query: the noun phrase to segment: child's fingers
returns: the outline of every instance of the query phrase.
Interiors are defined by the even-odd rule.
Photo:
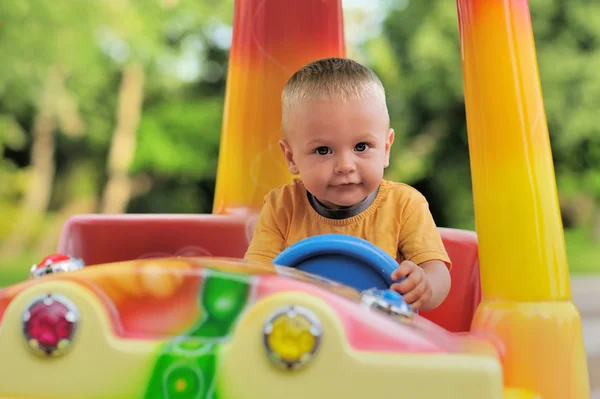
[[[404,280],[398,283],[400,291],[404,293],[404,294],[410,292],[420,285],[422,281],[422,275],[419,271],[413,270]]]
[[[416,301],[415,302],[410,304],[411,308],[414,310],[412,311],[417,311],[421,308],[423,304],[423,300],[421,299],[420,299]]]
[[[410,275],[400,283],[394,283],[391,287],[393,290],[403,295],[407,294],[411,291],[416,287],[418,283],[417,279],[413,278],[412,275]]]
[[[402,296],[407,303],[411,304],[416,301],[422,297],[424,293],[426,288],[424,284],[419,284]]]
[[[403,261],[400,265],[391,275],[392,280],[398,280],[405,276],[409,275],[414,269],[416,265],[412,262],[408,261]]]
[[[402,295],[404,294],[400,291],[400,283],[395,283],[390,286],[390,288],[391,290],[396,292]]]

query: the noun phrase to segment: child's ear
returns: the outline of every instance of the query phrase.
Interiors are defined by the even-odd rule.
[[[299,171],[294,161],[293,157],[293,153],[289,144],[287,140],[283,139],[282,138],[279,142],[280,147],[283,154],[289,170],[291,174],[295,175],[299,175]]]
[[[394,131],[391,127],[388,131],[386,140],[385,145],[385,162],[384,166],[387,168],[389,165],[390,152],[392,144],[393,144],[395,135]]]

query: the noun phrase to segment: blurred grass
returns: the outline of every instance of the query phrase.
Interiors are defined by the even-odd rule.
[[[25,280],[28,276],[29,270],[32,265],[40,261],[42,259],[32,255],[24,254],[21,256],[9,259],[4,259],[0,260],[0,287],[2,287]]]
[[[569,264],[571,274],[600,274],[600,245],[595,244],[591,241],[587,232],[583,230],[565,230],[565,237]],[[23,255],[12,259],[0,260],[0,287],[6,286],[26,279],[31,265],[41,260],[32,255],[24,254]]]
[[[600,274],[600,244],[594,243],[591,239],[587,230],[579,229],[573,230],[565,230],[565,238],[568,260],[571,274]]]

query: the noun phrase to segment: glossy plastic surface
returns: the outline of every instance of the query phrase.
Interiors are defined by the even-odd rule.
[[[542,399],[542,397],[537,393],[530,390],[519,389],[513,388],[506,388],[504,391],[503,399]]]
[[[589,384],[579,314],[571,302],[568,268],[549,138],[539,79],[529,8],[527,0],[458,0],[458,10],[476,224],[478,232],[484,302],[478,310],[472,329],[496,335],[506,345],[505,372],[505,385],[532,390],[547,399],[589,399]]]
[[[273,261],[274,264],[292,267],[314,274],[320,275],[352,287],[360,291],[372,288],[387,289],[395,282],[391,279],[392,272],[398,268],[398,263],[383,251],[370,243],[357,237],[337,234],[325,234],[307,238],[296,243],[282,251]]]
[[[569,276],[550,145],[538,71],[528,4],[527,0],[458,0],[466,108],[475,212],[482,268],[483,297],[487,299],[527,301],[570,299]],[[513,276],[519,276],[519,284],[514,284]]]
[[[473,323],[472,333],[493,334],[502,340],[506,349],[503,361],[505,381],[508,386],[521,387],[537,392],[543,399],[550,398],[590,398],[590,387],[579,312],[571,301],[529,302],[494,301],[483,301],[477,311]]]
[[[78,215],[69,219],[63,228],[58,249],[59,253],[82,259],[88,265],[136,259],[164,257],[169,256],[211,256],[243,258],[251,237],[253,225],[251,220],[234,216],[208,215],[171,215],[163,214],[133,215]]]
[[[498,399],[502,398],[502,371],[495,347],[476,336],[456,336],[417,315],[407,324],[360,305],[357,291],[305,275],[297,270],[282,273],[269,265],[213,258],[172,258],[139,260],[95,266],[28,281],[0,290],[0,351],[10,362],[0,362],[0,397],[61,399],[92,398],[215,397],[224,399],[279,398],[283,389],[290,398],[338,396],[330,391],[333,384],[345,398],[363,399],[368,392],[392,397],[397,391],[397,374],[407,377],[402,390],[412,396],[478,399],[483,398]],[[315,357],[299,373],[274,367],[268,359],[261,334],[264,324],[275,311],[291,306],[300,306],[312,313],[321,324],[324,338]],[[82,318],[69,350],[58,357],[33,356],[20,328],[21,317],[33,299],[49,293],[69,298]]]
[[[278,145],[281,138],[281,92],[285,84],[295,71],[308,62],[325,57],[345,55],[345,49],[341,0],[244,0],[235,2],[233,37],[229,58],[225,104],[213,213],[220,214],[259,210],[268,191],[292,180]]]

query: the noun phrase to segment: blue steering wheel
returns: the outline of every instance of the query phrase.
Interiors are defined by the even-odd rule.
[[[310,273],[322,276],[362,291],[373,288],[387,291],[392,284],[404,280],[393,281],[390,274],[398,268],[398,263],[384,251],[367,241],[357,237],[339,234],[324,234],[303,239],[282,251],[272,262],[277,265],[292,267]]]

